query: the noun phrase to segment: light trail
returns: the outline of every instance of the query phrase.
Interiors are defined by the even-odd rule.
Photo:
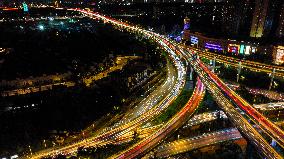
[[[155,156],[159,158],[165,158],[174,155],[194,150],[200,148],[227,141],[232,140],[237,140],[242,138],[241,134],[239,132],[236,128],[231,128],[229,129],[225,129],[220,131],[212,132],[190,138],[177,140],[166,144],[163,144],[155,149],[156,154]]]
[[[137,143],[126,150],[115,155],[110,157],[110,159],[130,159],[137,158],[138,156],[143,154],[153,148],[160,143],[168,136],[178,129],[180,127],[189,119],[196,109],[202,100],[204,96],[205,92],[205,88],[201,81],[199,80],[198,80],[194,91],[191,97],[185,106],[173,117],[158,130],[154,133],[148,137]]]
[[[273,69],[275,69],[275,76],[282,77],[283,79],[284,75],[284,67],[281,66],[271,65],[266,64],[258,62],[240,59],[233,57],[231,57],[214,53],[202,51],[199,49],[198,49],[191,47],[187,47],[192,51],[197,51],[199,56],[207,59],[211,59],[211,60],[215,58],[217,62],[230,65],[234,67],[239,67],[239,62],[241,62],[243,68],[246,68],[252,71],[259,72],[264,72],[269,74],[273,73]]]
[[[182,52],[190,59],[191,64],[194,69],[199,75],[209,91],[213,96],[216,100],[219,105],[224,111],[231,121],[233,121],[240,130],[245,134],[247,138],[251,140],[251,142],[261,150],[262,154],[269,158],[282,158],[282,156],[277,152],[275,150],[257,130],[254,126],[255,124],[261,128],[263,123],[257,122],[258,118],[254,119],[255,116],[251,117],[252,110],[255,110],[252,112],[258,112],[254,108],[247,103],[246,102],[247,106],[242,103],[245,101],[234,92],[229,89],[216,75],[213,75],[214,78],[212,80],[212,72],[198,59],[192,58],[193,54],[185,50],[181,47]],[[279,134],[275,134],[270,136],[273,138],[277,138]],[[265,133],[271,134],[271,132],[275,133],[270,129]],[[280,129],[272,123],[266,119],[270,123],[275,126],[278,131]],[[239,100],[242,102],[237,102],[234,100]],[[261,118],[262,121],[265,118]],[[234,106],[238,106],[237,108]],[[234,104],[233,106],[232,101]],[[218,81],[215,80],[218,79]]]
[[[165,49],[169,54],[170,59],[172,60],[175,66],[177,71],[176,82],[170,92],[166,95],[162,101],[158,102],[155,107],[144,113],[138,115],[140,116],[126,123],[112,129],[104,132],[96,136],[93,136],[62,147],[58,147],[49,149],[34,153],[32,156],[27,156],[23,157],[36,159],[50,156],[52,157],[56,156],[60,154],[65,155],[69,155],[77,151],[78,147],[91,147],[102,144],[108,143],[109,141],[119,137],[139,127],[144,123],[152,119],[157,116],[171,104],[177,97],[180,93],[185,84],[186,71],[183,64],[180,59],[172,49],[166,48],[166,45],[162,41],[158,40],[149,31],[143,30],[137,27],[132,27],[121,22],[113,20],[104,16],[95,13],[89,12],[82,10],[74,10],[80,12],[91,18],[98,18],[101,20],[112,23],[114,25],[130,29],[130,31],[141,32],[148,38],[151,38],[159,43],[161,47]],[[174,77],[172,75],[171,79]]]

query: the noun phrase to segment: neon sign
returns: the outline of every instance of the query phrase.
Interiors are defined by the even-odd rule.
[[[238,54],[239,52],[239,45],[233,44],[229,44],[228,47],[228,52],[231,53]]]
[[[252,47],[252,48],[251,52],[254,53],[255,53],[257,49],[255,48],[257,47]]]
[[[283,64],[284,62],[284,47],[282,46],[278,46],[277,49],[275,63],[278,64]]]
[[[245,54],[248,55],[249,55],[251,50],[251,46],[246,46],[245,49]]]
[[[194,44],[198,44],[198,37],[194,36],[191,36],[191,43]]]
[[[239,53],[242,54],[244,54],[245,49],[245,45],[240,45]]]
[[[221,45],[210,43],[205,43],[205,48],[210,49],[221,51],[224,49],[222,48]]]
[[[182,30],[189,30],[190,29],[190,25],[191,24],[188,23],[184,24],[184,29]]]
[[[28,12],[28,5],[24,2],[22,3],[23,9],[24,12]]]

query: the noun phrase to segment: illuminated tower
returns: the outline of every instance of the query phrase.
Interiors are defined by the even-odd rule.
[[[186,16],[184,20],[184,25],[182,33],[182,40],[183,40],[187,41],[189,36],[190,30],[190,19]]]
[[[269,2],[269,0],[256,0],[255,3],[255,8],[254,12],[253,17],[251,28],[250,35],[252,37],[259,38],[263,36],[263,32],[264,30],[265,24],[267,13]]]
[[[183,30],[189,30],[190,28],[190,19],[186,16],[184,20],[184,26]]]

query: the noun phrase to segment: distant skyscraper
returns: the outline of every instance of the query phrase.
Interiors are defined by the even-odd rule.
[[[276,37],[284,37],[284,1],[281,6],[279,17],[278,23],[279,21],[276,32]]]
[[[256,0],[255,3],[255,8],[252,22],[250,36],[258,38],[263,37],[281,37],[283,34],[283,30],[284,26],[283,25],[284,21],[283,23],[284,10],[283,12],[284,6],[284,1],[282,0]],[[280,34],[281,31],[281,36]]]
[[[263,35],[265,24],[267,13],[269,2],[269,0],[256,0],[255,3],[255,8],[253,16],[252,24],[251,27],[250,36],[253,37],[259,38],[263,36]]]

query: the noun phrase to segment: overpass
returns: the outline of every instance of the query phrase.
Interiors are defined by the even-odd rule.
[[[241,67],[246,68],[252,71],[259,72],[264,72],[269,74],[273,74],[272,73],[276,76],[283,78],[284,76],[284,68],[283,66],[271,65],[258,62],[241,59],[239,59],[235,57],[231,57],[214,53],[206,51],[201,50],[196,48],[187,46],[189,50],[193,52],[197,52],[198,54],[201,58],[205,58],[211,60],[216,60],[216,62],[217,62],[230,65],[237,68],[239,67],[239,64],[241,64]]]
[[[227,86],[212,72],[211,72],[203,62],[196,58],[191,50],[187,50],[181,46],[179,46],[174,42],[156,33],[141,29],[123,22],[117,21],[111,18],[94,13],[80,10],[81,12],[93,17],[104,20],[106,22],[111,23],[114,25],[131,30],[136,30],[141,33],[148,36],[152,36],[159,40],[164,42],[166,46],[178,53],[180,57],[184,57],[191,65],[200,77],[202,81],[206,86],[209,91],[217,101],[220,106],[225,112],[227,115],[233,122],[260,151],[265,156],[268,158],[282,158],[279,152],[277,152],[275,148],[270,145],[269,143],[272,139],[276,141],[278,145],[282,147],[284,142],[283,141],[284,134],[282,130],[263,116],[255,109]],[[255,129],[255,125],[259,127]],[[264,133],[267,136],[263,137]],[[124,158],[123,155],[119,157]]]
[[[209,91],[213,96],[216,100],[219,105],[224,111],[226,114],[237,127],[262,153],[265,157],[270,158],[283,158],[280,154],[282,152],[277,152],[276,149],[269,144],[272,140],[272,139],[276,141],[280,147],[283,147],[283,131],[278,127],[266,118],[248,103],[233,91],[220,79],[212,72],[208,69],[206,65],[200,60],[193,57],[194,53],[189,50],[179,47],[182,51],[190,60],[191,65],[194,69],[199,75]],[[258,126],[256,129],[254,125]]]
[[[79,147],[89,147],[107,143],[109,140],[113,140],[116,138],[136,129],[145,123],[157,116],[165,110],[177,97],[181,92],[185,84],[186,71],[182,62],[175,52],[171,50],[167,50],[169,57],[172,61],[174,65],[174,73],[169,73],[168,77],[166,81],[162,86],[168,86],[163,89],[160,89],[156,92],[146,97],[147,100],[141,102],[143,103],[138,107],[145,106],[150,109],[142,110],[145,112],[141,112],[139,108],[135,111],[131,113],[129,120],[125,120],[119,124],[103,130],[95,135],[69,144],[62,146],[47,149],[23,156],[22,158],[35,158],[33,159],[46,157],[50,156],[51,158],[60,154],[67,155],[76,152]],[[150,38],[150,34],[145,37]],[[168,71],[173,69],[169,68],[168,67]],[[162,97],[162,99],[158,98]]]
[[[201,81],[199,79],[194,90],[193,94],[185,106],[173,117],[158,130],[152,134],[141,141],[140,141],[124,151],[110,157],[110,159],[117,159],[128,158],[126,159],[136,158],[147,152],[156,146],[160,143],[168,136],[183,125],[191,116],[199,105],[203,98],[205,93],[205,88]]]
[[[237,127],[260,151],[266,158],[282,158],[281,154],[273,147],[269,144],[273,138],[279,146],[283,147],[283,143],[284,135],[283,131],[267,119],[262,115],[248,103],[228,87],[214,73],[209,70],[205,64],[197,58],[193,52],[182,47],[162,36],[153,32],[145,30],[135,26],[103,16],[97,13],[90,12],[84,11],[86,10],[74,9],[91,18],[102,20],[107,23],[111,23],[122,29],[143,34],[144,36],[152,39],[159,43],[171,54],[174,61],[179,61],[179,57],[186,59],[186,62],[190,64],[199,76],[202,82],[213,96],[226,114]],[[114,158],[133,158],[147,151],[155,146],[168,135],[173,131],[180,127],[184,120],[190,116],[190,113],[184,111],[191,109],[195,106],[196,107],[201,100],[201,89],[199,92],[194,95],[189,103],[165,125],[149,137],[134,145],[125,151],[113,157]],[[96,142],[98,142],[106,138],[110,138],[114,135],[128,131],[133,125],[144,122],[148,118],[153,117],[156,111],[164,108],[176,98],[184,84],[183,78],[184,74],[179,72],[178,78],[181,82],[175,86],[173,92],[171,92],[157,109],[150,113],[146,113],[140,116],[128,124],[123,125],[119,128],[108,131],[96,138],[91,138],[83,141],[78,144],[68,146],[62,149],[53,150],[52,152],[48,152],[33,158],[37,158],[45,156],[52,156],[60,154],[69,154],[75,151],[78,146],[91,146]],[[203,88],[199,81],[197,86],[199,89]],[[184,72],[181,67],[177,67],[178,71]],[[182,122],[178,122],[177,119],[183,119]]]
[[[223,142],[233,140],[237,140],[242,138],[241,134],[239,132],[236,128],[228,128],[230,129],[226,129],[219,131],[208,133],[190,138],[177,140],[166,144],[163,144],[155,149],[155,156],[159,158],[165,158],[174,155],[194,150],[200,148],[204,147]]]

